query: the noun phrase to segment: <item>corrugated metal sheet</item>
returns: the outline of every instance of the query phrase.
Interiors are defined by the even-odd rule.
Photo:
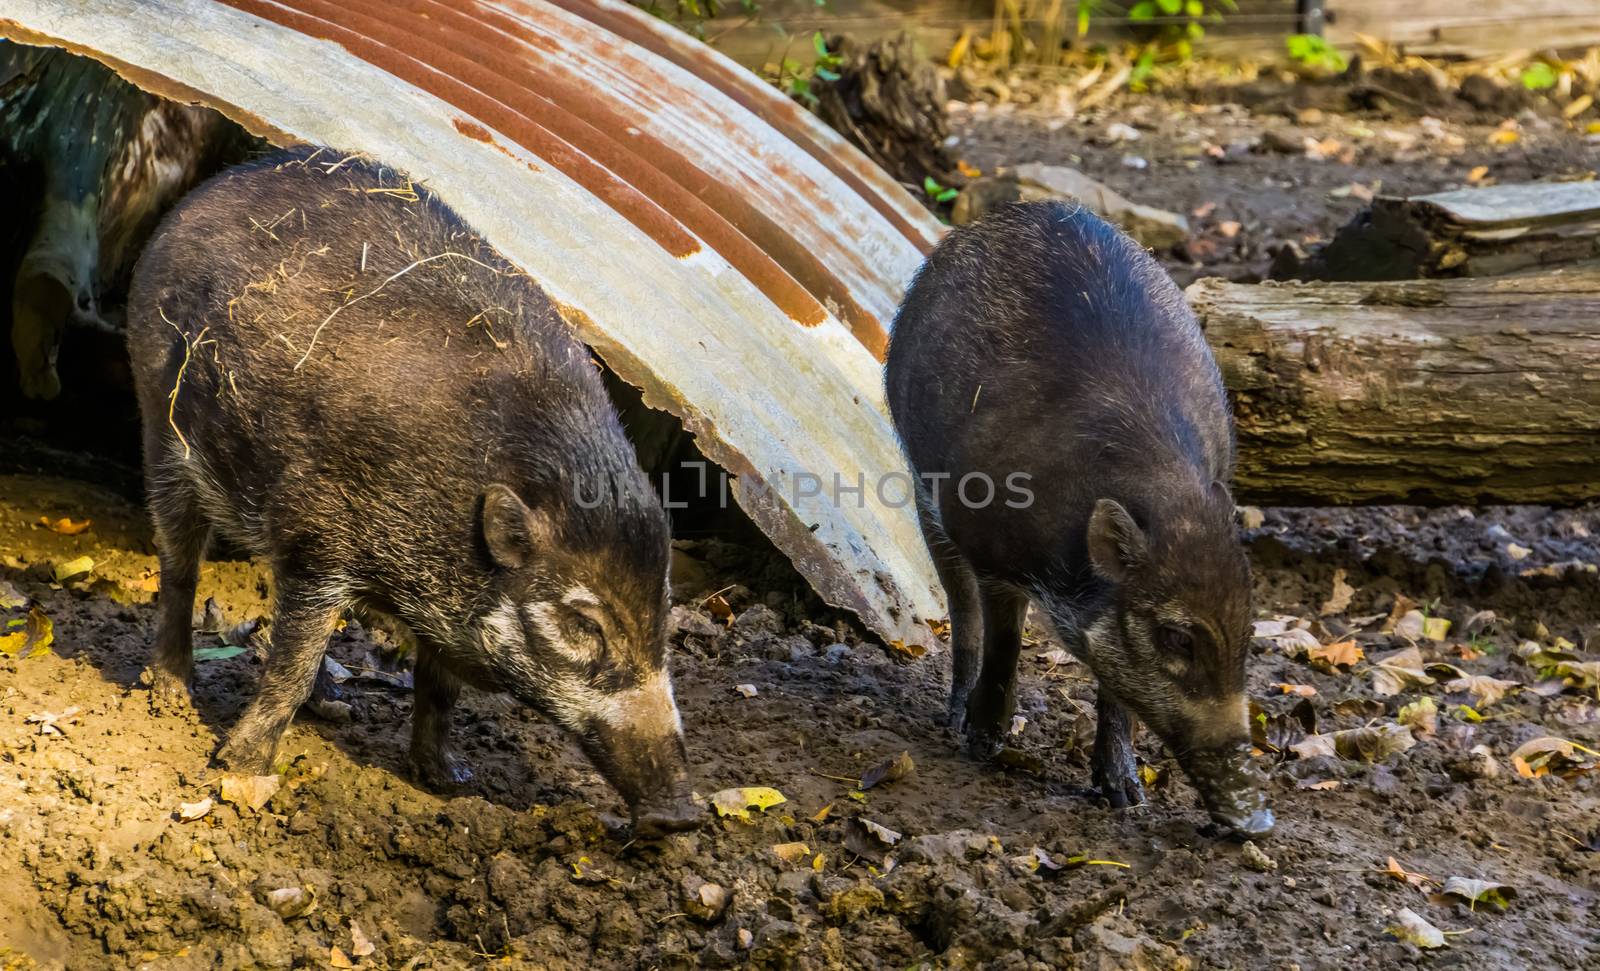
[[[939,229],[896,185],[832,133],[741,69],[612,0],[106,0],[6,0],[0,32],[26,43],[56,44],[98,58],[144,88],[181,100],[208,104],[277,142],[306,141],[370,153],[426,181],[501,251],[537,279],[620,376],[644,389],[647,403],[680,416],[707,456],[734,473],[736,498],[827,600],[855,611],[885,639],[926,644],[924,619],[942,615],[942,598],[909,506],[877,501],[872,484],[903,468],[882,400],[878,360],[893,307]],[[866,482],[866,496],[810,495],[807,474],[850,487]]]

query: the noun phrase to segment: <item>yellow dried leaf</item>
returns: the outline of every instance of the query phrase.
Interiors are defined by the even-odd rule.
[[[834,803],[830,802],[822,807],[811,817],[811,821],[818,824],[822,823],[828,818],[834,807]]]
[[[772,848],[773,853],[781,860],[787,863],[797,863],[811,854],[809,846],[803,842],[789,842],[785,843],[775,844]]]
[[[1517,143],[1520,139],[1520,135],[1517,131],[1510,129],[1503,128],[1497,130],[1490,135],[1489,139],[1489,143],[1493,145],[1509,145]]]
[[[1285,695],[1292,694],[1301,697],[1309,698],[1315,696],[1317,692],[1314,686],[1308,685],[1288,683],[1276,683],[1275,687],[1279,689]]]
[[[95,566],[95,562],[91,557],[84,555],[56,565],[54,571],[54,577],[57,583],[64,583],[74,578],[89,574]]]
[[[770,787],[740,787],[721,790],[710,797],[711,805],[719,816],[740,818],[748,822],[752,819],[748,811],[752,807],[763,812],[767,809],[787,801],[780,791]]]
[[[1473,184],[1481,182],[1488,175],[1489,167],[1484,165],[1479,165],[1470,170],[1467,176],[1467,182]]]
[[[1308,649],[1307,659],[1312,666],[1330,673],[1335,669],[1347,670],[1363,659],[1365,651],[1353,640],[1347,640]]]
[[[1426,617],[1423,624],[1422,635],[1424,639],[1437,642],[1445,640],[1452,623],[1448,619],[1441,617]]]
[[[1549,774],[1553,774],[1567,778],[1596,768],[1600,753],[1568,740],[1552,736],[1547,736],[1534,739],[1518,747],[1511,755],[1512,764],[1519,775],[1525,778],[1535,778]]]
[[[354,962],[336,945],[330,946],[329,965],[334,968],[345,969],[353,969],[355,966]]]
[[[93,521],[87,519],[80,521],[75,521],[68,517],[52,520],[47,517],[41,517],[40,524],[61,535],[77,535],[88,529]]]
[[[48,654],[54,639],[52,620],[37,605],[30,609],[21,629],[0,636],[0,653],[21,659]]]
[[[908,644],[899,640],[890,640],[888,644],[892,652],[914,660],[923,656],[926,652],[926,648],[919,644]]]

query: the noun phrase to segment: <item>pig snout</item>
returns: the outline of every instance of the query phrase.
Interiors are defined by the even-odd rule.
[[[668,677],[663,673],[640,687],[614,693],[607,698],[605,706],[587,736],[586,746],[593,761],[630,807],[636,834],[649,839],[697,827],[704,812],[691,801],[685,748],[680,720]]]
[[[1212,820],[1240,838],[1257,838],[1268,835],[1275,827],[1275,818],[1265,799],[1263,774],[1250,760],[1248,744],[1190,751],[1179,760],[1186,774],[1199,793]]]

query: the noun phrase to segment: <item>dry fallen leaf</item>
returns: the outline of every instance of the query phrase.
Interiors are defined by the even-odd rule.
[[[1422,637],[1427,640],[1438,642],[1445,640],[1452,623],[1448,619],[1441,617],[1426,617],[1423,622]]]
[[[92,521],[88,519],[80,521],[75,521],[68,517],[52,520],[47,517],[41,517],[39,522],[54,532],[63,535],[71,536],[80,534],[89,528]]]
[[[26,620],[7,622],[21,627],[0,635],[0,654],[22,659],[48,654],[54,641],[53,620],[36,605],[29,610]]]
[[[352,954],[358,958],[366,957],[374,953],[376,947],[353,918],[350,922],[350,929],[352,940]]]
[[[1437,883],[1437,881],[1420,873],[1408,871],[1392,856],[1388,856],[1387,865],[1384,872],[1397,880],[1410,886],[1420,888],[1425,883]]]
[[[727,627],[731,627],[734,620],[734,613],[728,600],[720,592],[709,595],[703,602],[702,606],[715,618],[720,621]]]
[[[1313,668],[1332,674],[1337,670],[1347,670],[1363,659],[1365,651],[1353,640],[1346,640],[1323,646],[1319,645],[1307,651],[1306,658]]]
[[[789,842],[772,845],[772,852],[781,860],[787,863],[796,863],[811,855],[810,847],[805,842]]]
[[[1425,665],[1420,650],[1413,646],[1381,656],[1373,658],[1374,665],[1371,671],[1373,679],[1374,693],[1381,697],[1397,694],[1409,688],[1431,685],[1436,682],[1424,670]]]
[[[28,597],[20,592],[13,584],[0,578],[0,610],[9,610],[17,608],[26,607],[30,601]]]
[[[831,802],[821,807],[811,818],[812,822],[820,824],[824,822],[831,813],[835,804]]]
[[[1408,908],[1403,908],[1395,914],[1396,923],[1384,929],[1386,933],[1402,941],[1408,942],[1425,949],[1432,949],[1445,946],[1446,940],[1442,931]]]
[[[1424,697],[1401,707],[1397,717],[1398,723],[1411,728],[1423,736],[1432,736],[1437,733],[1438,709],[1432,698]]]
[[[883,783],[896,781],[915,772],[915,762],[906,750],[895,757],[868,770],[860,777],[860,789],[866,790]]]
[[[710,797],[710,804],[720,817],[733,817],[752,822],[748,808],[753,807],[761,811],[786,802],[786,798],[776,789],[769,787],[739,787],[721,790]]]
[[[219,794],[222,801],[236,806],[245,807],[258,812],[279,789],[282,779],[276,775],[263,775],[259,776],[228,776],[222,780]]]
[[[913,660],[920,658],[926,653],[926,647],[917,643],[908,644],[900,640],[890,640],[888,645],[892,653],[900,655]]]
[[[757,688],[754,684],[744,683],[744,684],[735,684],[733,690],[746,698],[752,698],[757,696],[759,692]]]
[[[332,968],[346,969],[354,969],[355,963],[336,945],[330,945],[329,964]]]
[[[1474,911],[1479,903],[1492,906],[1499,910],[1505,910],[1516,895],[1516,890],[1510,886],[1490,881],[1460,877],[1449,877],[1437,897],[1464,902]]]
[[[1452,692],[1468,692],[1475,698],[1477,708],[1486,708],[1498,702],[1512,689],[1522,687],[1519,682],[1494,678],[1486,675],[1472,675],[1451,680],[1444,685],[1446,690]]]
[[[1336,570],[1333,577],[1331,594],[1320,610],[1321,616],[1330,616],[1343,613],[1347,610],[1356,589],[1346,581],[1346,571],[1342,568]]]
[[[1549,774],[1566,778],[1595,769],[1600,753],[1568,740],[1552,736],[1546,736],[1531,740],[1518,747],[1511,755],[1511,761],[1518,774],[1525,778],[1535,778]]]
[[[982,171],[966,162],[965,160],[958,159],[956,164],[959,172],[965,177],[971,179],[975,179],[982,176]]]
[[[1287,683],[1279,683],[1273,685],[1284,694],[1291,694],[1305,698],[1314,697],[1317,693],[1315,687],[1310,685]]]
[[[95,566],[95,561],[90,557],[86,555],[56,564],[53,573],[56,583],[65,583],[73,579],[89,574]]]
[[[206,797],[195,803],[180,803],[178,814],[180,821],[189,822],[197,820],[207,815],[213,807],[214,803],[210,797]]]
[[[863,828],[885,846],[893,846],[902,838],[902,834],[892,830],[880,824],[862,817],[856,818]]]
[[[1489,167],[1485,165],[1479,165],[1471,169],[1467,176],[1468,183],[1475,184],[1483,181],[1489,171]]]
[[[1301,758],[1311,758],[1319,756],[1336,756],[1341,758],[1375,763],[1385,761],[1391,756],[1407,750],[1415,745],[1415,740],[1409,728],[1394,723],[1387,723],[1325,734],[1308,735],[1305,740],[1290,747]]]

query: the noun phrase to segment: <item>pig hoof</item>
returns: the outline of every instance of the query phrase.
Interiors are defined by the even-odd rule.
[[[150,687],[149,705],[153,715],[183,715],[192,711],[192,707],[188,684],[185,678],[156,668],[150,668],[145,671],[142,678]]]
[[[966,743],[969,756],[978,761],[990,761],[998,755],[1003,746],[999,734],[993,732],[974,730],[969,725],[966,735]]]
[[[231,772],[249,775],[263,775],[270,772],[272,759],[270,751],[264,751],[261,746],[250,742],[230,740],[214,756],[213,761],[217,766]]]
[[[441,791],[448,791],[471,782],[475,776],[466,764],[451,754],[437,753],[432,755],[413,755],[413,763],[418,779],[428,788]]]
[[[1141,783],[1134,776],[1118,780],[1100,779],[1097,783],[1101,796],[1115,809],[1122,809],[1143,804],[1145,800],[1145,794]]]

